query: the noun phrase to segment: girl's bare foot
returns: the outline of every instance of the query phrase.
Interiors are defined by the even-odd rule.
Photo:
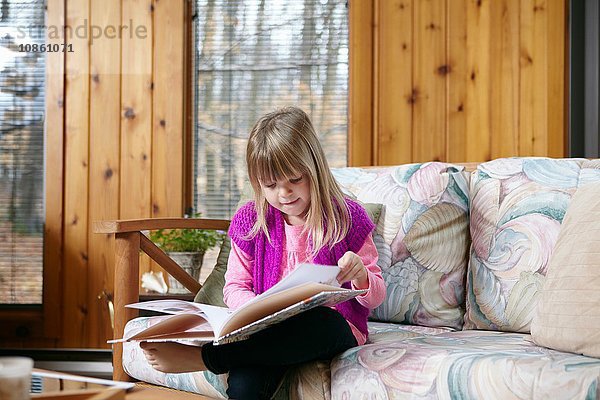
[[[149,364],[156,370],[166,373],[182,373],[187,372],[202,371],[207,369],[203,361],[201,347],[193,346],[172,342],[140,342],[140,345]]]

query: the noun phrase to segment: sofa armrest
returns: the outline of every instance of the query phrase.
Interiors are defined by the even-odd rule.
[[[204,229],[227,230],[230,222],[226,220],[179,218],[152,218],[148,219],[117,220],[109,221],[97,221],[93,223],[93,233],[112,235],[115,241],[114,290],[114,339],[123,337],[125,325],[139,314],[135,309],[125,308],[127,304],[139,302],[139,255],[140,249],[146,253],[164,269],[193,293],[197,293],[201,287],[200,283],[196,281],[176,263],[141,232],[147,230],[188,228],[195,229]],[[113,348],[113,379],[126,381],[132,379],[123,371],[122,360],[122,344],[115,344]]]

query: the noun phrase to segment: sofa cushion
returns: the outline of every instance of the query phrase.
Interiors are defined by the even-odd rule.
[[[430,336],[426,335],[362,346],[350,349],[334,359],[331,364],[331,399],[402,399],[406,398],[431,399],[579,399],[584,400],[597,398],[600,384],[600,360],[543,348],[535,345],[527,334],[480,331],[460,331]]]
[[[600,185],[600,181],[580,187],[575,194],[566,214],[548,269],[545,282],[540,294],[536,314],[531,325],[532,339],[539,345],[600,358]]]
[[[463,167],[444,163],[433,162],[382,168],[340,168],[332,170],[335,177],[345,190],[362,202],[382,203],[384,207],[373,238],[379,253],[379,262],[387,288],[387,295],[383,304],[372,312],[371,318],[376,320],[434,327],[444,326],[458,328],[462,327],[464,296],[464,278],[466,269],[469,239],[468,224],[468,174],[463,171]]]
[[[414,337],[419,337],[429,335],[437,335],[443,333],[451,332],[456,330],[450,328],[440,327],[438,328],[414,325],[408,325],[386,322],[368,321],[368,327],[369,333],[368,344],[395,341],[402,339]]]
[[[147,362],[138,343],[134,342],[125,342],[123,346],[123,366],[126,373],[132,377],[142,381],[171,388],[200,394],[217,399],[226,399],[227,381],[227,374],[216,375],[208,371],[175,374],[159,372],[151,367]],[[275,394],[272,400],[328,399],[330,391],[330,362],[314,361],[290,369],[286,374],[282,383]],[[128,322],[125,328],[125,335],[134,334],[169,316],[159,316],[157,317],[143,317],[134,319]]]
[[[544,280],[552,250],[557,240],[559,229],[572,195],[583,182],[600,181],[599,162],[581,159],[532,158],[499,159],[481,164],[472,174],[470,186],[470,226],[472,241],[467,284],[467,297],[464,329],[485,329],[520,332],[529,332],[539,292]]]

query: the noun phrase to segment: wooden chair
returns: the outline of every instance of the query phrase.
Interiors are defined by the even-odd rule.
[[[139,250],[143,251],[167,272],[194,294],[200,290],[201,284],[193,278],[142,233],[141,231],[161,229],[181,229],[185,228],[227,230],[229,226],[229,220],[180,218],[154,218],[146,219],[104,221],[94,222],[93,233],[113,235],[115,242],[114,295],[114,338],[123,338],[125,324],[138,315],[138,311],[130,308],[125,308],[125,305],[139,301]],[[132,380],[123,369],[122,360],[123,344],[115,344],[113,348],[113,380],[128,381]]]

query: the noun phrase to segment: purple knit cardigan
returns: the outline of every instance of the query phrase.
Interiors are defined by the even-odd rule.
[[[232,219],[229,231],[229,235],[234,243],[247,254],[254,258],[253,289],[256,294],[261,294],[278,282],[281,278],[281,263],[283,255],[284,234],[284,218],[280,211],[269,205],[266,218],[267,227],[271,237],[270,244],[263,232],[259,232],[252,240],[244,240],[244,238],[254,225],[257,218],[254,202],[248,202],[238,210]],[[337,265],[337,261],[348,251],[358,252],[373,229],[374,225],[363,207],[351,200],[346,199],[351,219],[351,226],[345,239],[331,248],[324,246],[315,257],[314,262],[323,265]],[[368,335],[367,320],[369,310],[358,303],[355,298],[335,306],[337,310],[366,336]],[[351,288],[350,282],[346,282],[342,287]]]

